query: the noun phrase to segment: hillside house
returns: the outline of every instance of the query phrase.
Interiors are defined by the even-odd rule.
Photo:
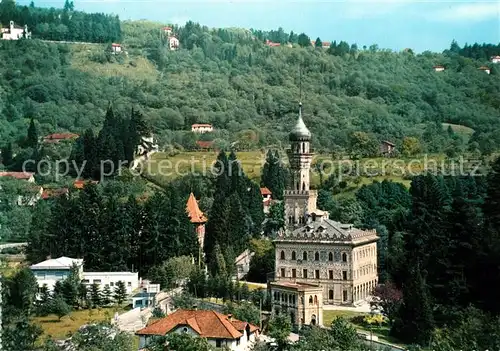
[[[0,171],[0,177],[11,177],[20,180],[25,180],[31,183],[34,183],[35,181],[34,177],[34,173],[30,172],[16,172]]]
[[[113,54],[120,53],[122,52],[122,48],[121,44],[116,43],[112,43],[111,45],[111,49]]]
[[[162,28],[163,33],[168,37],[170,37],[173,31],[172,27],[168,26],[166,26]]]
[[[57,189],[43,189],[42,196],[41,194],[41,199],[46,200],[56,198],[62,196],[67,196],[69,193],[69,189],[67,188],[61,188]]]
[[[191,130],[192,132],[201,134],[209,132],[213,132],[213,126],[210,124],[193,124]]]
[[[486,66],[482,66],[478,68],[478,69],[483,71],[487,73],[488,74],[492,73],[491,72],[490,68]]]
[[[322,46],[321,47],[322,49],[326,49],[330,48],[331,43],[329,42],[322,42]],[[316,42],[315,40],[311,40],[311,45],[314,47],[316,47]]]
[[[263,200],[263,207],[264,213],[268,213],[271,204],[272,198],[272,192],[266,187],[262,187],[264,188],[260,188],[260,190]]]
[[[70,133],[55,133],[45,136],[43,139],[43,143],[58,143],[62,141],[69,140],[74,140],[78,138],[79,136],[78,134]]]
[[[89,181],[81,180],[77,179],[76,181],[75,179],[73,186],[77,189],[83,189],[86,185],[90,184],[94,184],[96,185],[100,182],[96,181]]]
[[[179,47],[180,43],[178,39],[174,36],[169,36],[167,40],[169,50],[177,50]]]
[[[84,272],[84,259],[76,259],[62,256],[56,259],[49,259],[31,266],[30,267],[34,274],[40,288],[46,283],[49,290],[53,290],[54,286],[57,281],[61,281],[65,279],[70,275],[71,271],[74,266],[78,268],[78,274],[82,283],[88,286],[96,284],[102,288],[107,285],[112,289],[117,286],[118,281],[124,282],[128,294],[139,288],[139,282],[138,273],[128,272]]]
[[[388,141],[382,141],[380,145],[380,153],[383,155],[390,155],[394,152],[395,148],[395,144],[392,143]]]
[[[270,47],[278,47],[282,45],[280,43],[276,43],[271,41],[267,39],[266,40],[265,44]]]
[[[200,141],[196,141],[196,145],[199,150],[204,151],[209,151],[213,149],[213,141],[204,141],[198,140]]]
[[[14,21],[10,21],[9,26],[7,27],[2,27],[1,30],[2,39],[5,40],[18,40],[22,38],[27,38],[27,39],[31,38],[31,32],[28,31],[28,28],[26,24],[23,28],[14,24]]]
[[[248,249],[247,249],[239,255],[235,260],[235,265],[237,269],[237,278],[242,280],[249,271],[251,258],[256,254],[252,252]]]
[[[500,63],[500,56],[496,55],[498,56],[492,56],[490,59],[491,62],[494,63]]]
[[[197,337],[205,338],[211,346],[218,348],[226,347],[234,351],[245,351],[251,349],[259,334],[259,327],[233,318],[232,315],[224,315],[214,311],[204,310],[186,310],[180,309],[165,317],[136,332],[140,339],[139,345],[139,349],[146,348],[150,339],[155,336],[164,336],[173,333],[185,333]]]
[[[439,72],[445,71],[445,67],[441,65],[437,65],[433,67],[434,71]]]

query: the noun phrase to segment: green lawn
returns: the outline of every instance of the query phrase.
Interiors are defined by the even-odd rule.
[[[342,317],[349,320],[353,317],[357,316],[366,315],[366,313],[342,310],[324,310],[323,313],[323,325],[326,326],[330,326],[332,322],[335,318]]]
[[[122,313],[125,311],[123,307],[113,307],[109,308],[103,308],[88,310],[80,310],[71,312],[70,315],[63,317],[60,321],[56,315],[50,315],[43,317],[33,317],[33,322],[41,327],[43,331],[42,339],[49,336],[57,340],[64,339],[70,334],[74,333],[83,325],[96,322],[107,321],[111,321],[115,313],[115,312]]]

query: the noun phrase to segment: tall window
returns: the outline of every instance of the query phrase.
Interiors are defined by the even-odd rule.
[[[280,254],[280,259],[283,260],[285,259],[285,254],[283,250],[282,250]]]
[[[320,271],[319,270],[315,270],[315,277],[316,279],[320,279]]]
[[[307,279],[308,278],[307,274],[308,276],[308,272],[307,269],[303,269],[303,278]]]
[[[343,290],[343,300],[345,303],[348,299],[348,294],[347,290]]]
[[[328,260],[331,261],[333,261],[333,254],[331,251],[328,256]]]
[[[292,251],[291,258],[292,260],[296,260],[296,252],[294,251]]]
[[[342,262],[347,262],[347,254],[346,253],[342,253]]]
[[[332,300],[333,300],[334,296],[334,294],[333,290],[329,290],[329,299]]]
[[[333,270],[329,270],[329,279],[332,280],[334,279],[334,274]]]
[[[292,269],[292,278],[296,278],[296,269]]]
[[[285,277],[285,268],[281,268],[281,277]]]
[[[347,280],[347,271],[342,271],[342,276],[343,280]]]
[[[307,261],[307,253],[305,250],[303,253],[303,261]]]
[[[320,256],[319,252],[315,252],[315,261],[319,261],[320,257]]]

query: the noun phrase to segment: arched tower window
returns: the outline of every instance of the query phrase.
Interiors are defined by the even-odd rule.
[[[315,261],[319,261],[320,257],[319,252],[315,252]]]
[[[305,153],[305,143],[302,143],[302,152]]]
[[[283,250],[282,250],[280,254],[280,259],[283,260],[285,259],[285,254]]]
[[[294,251],[292,251],[291,258],[292,260],[296,260],[296,252]]]
[[[342,255],[342,262],[347,262],[347,255],[348,254],[344,253]]]
[[[303,260],[306,261],[307,261],[307,253],[305,250],[303,253]]]
[[[316,294],[314,297],[314,305],[318,305],[318,299]]]
[[[333,261],[333,254],[331,251],[328,256],[328,260],[331,261]]]
[[[313,298],[311,295],[309,298],[309,304],[313,304]]]

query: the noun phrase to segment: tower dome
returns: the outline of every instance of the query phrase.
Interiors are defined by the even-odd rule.
[[[299,103],[299,114],[297,122],[295,126],[292,130],[289,136],[289,140],[292,141],[310,141],[311,137],[311,133],[305,124],[302,118],[302,103]]]

